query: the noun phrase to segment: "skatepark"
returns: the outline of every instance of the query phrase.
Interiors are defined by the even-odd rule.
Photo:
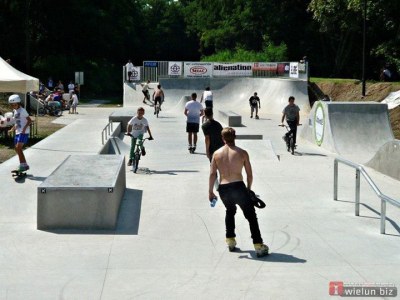
[[[378,189],[390,198],[400,200],[398,171],[391,168],[398,162],[399,143],[393,137],[385,108],[381,106],[366,105],[348,107],[344,104],[321,103],[310,108],[306,81],[285,79],[237,78],[216,80],[202,79],[187,80],[165,79],[159,81],[165,92],[165,99],[159,119],[153,115],[153,106],[144,103],[140,84],[124,83],[123,107],[98,107],[94,104],[80,105],[78,115],[65,114],[56,120],[66,126],[24,152],[30,167],[27,177],[19,181],[12,178],[9,173],[18,163],[18,158],[14,157],[0,165],[2,197],[0,201],[1,239],[0,299],[331,299],[330,282],[391,284],[400,287],[400,211],[397,206],[387,204],[385,234],[380,233],[381,200],[367,182],[361,177],[360,214],[355,217],[355,169],[339,164],[338,185],[338,199],[334,201],[334,160],[339,157],[362,165]],[[257,210],[261,233],[271,252],[269,256],[256,258],[247,221],[239,209],[236,216],[237,252],[229,252],[225,243],[224,207],[220,199],[212,209],[208,200],[208,181],[209,163],[205,154],[204,137],[200,132],[196,153],[188,154],[183,109],[188,96],[194,91],[199,95],[208,84],[214,91],[214,118],[227,126],[223,115],[235,114],[241,116],[241,126],[235,127],[238,136],[237,145],[248,150],[254,174],[253,189],[267,205],[265,209]],[[79,199],[81,193],[109,193],[116,164],[125,181],[112,187],[122,191],[115,229],[62,228],[48,219],[50,210],[43,210],[37,203],[57,190],[55,201]],[[140,105],[144,107],[155,140],[146,142],[146,156],[142,158],[136,175],[126,164],[131,139],[123,135],[123,124],[109,116],[133,116]],[[298,131],[298,147],[294,156],[287,152],[282,137],[286,129],[279,127],[282,109],[292,94],[301,110],[301,127]],[[257,91],[261,101],[260,120],[251,119],[248,98]],[[93,212],[73,211],[68,204],[57,211],[59,218],[89,215]],[[323,134],[317,130],[317,107],[321,107],[326,121]],[[96,162],[98,156],[111,156],[117,160],[112,166]],[[38,219],[47,224],[38,229]]]

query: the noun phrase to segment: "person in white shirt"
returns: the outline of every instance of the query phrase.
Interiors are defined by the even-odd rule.
[[[72,93],[75,89],[75,86],[73,82],[74,81],[70,81],[70,82],[67,87],[68,87],[68,90],[71,98]]]
[[[126,69],[128,78],[128,82],[131,82],[131,78],[134,68],[134,66],[132,62],[130,61],[132,60],[128,60],[128,63],[126,65]]]
[[[188,149],[190,153],[194,153],[196,149],[197,139],[198,139],[197,134],[199,131],[200,117],[204,115],[204,110],[202,104],[197,101],[196,102],[197,96],[196,92],[191,95],[192,100],[186,103],[184,113],[187,118],[187,122],[186,131],[188,134]]]
[[[132,136],[131,142],[130,155],[129,160],[127,165],[130,166],[132,165],[137,140],[139,140],[139,145],[142,151],[142,155],[145,156],[146,152],[143,143],[143,137],[147,130],[149,134],[149,140],[153,140],[153,139],[147,119],[144,117],[145,111],[143,107],[139,107],[137,110],[137,115],[131,119],[128,123],[127,134]]]
[[[75,92],[73,89],[71,99],[71,103],[70,112],[68,113],[77,114],[79,113],[76,110],[78,103],[79,105],[78,97]]]
[[[205,102],[205,107],[208,108],[213,108],[213,94],[211,90],[210,91],[210,87],[206,87],[205,91],[202,94],[202,96],[200,102],[201,103],[202,103],[204,99]]]
[[[13,110],[13,117],[15,121],[15,125],[7,132],[10,134],[15,131],[14,145],[15,143],[15,150],[18,156],[20,164],[17,170],[23,172],[21,171],[26,171],[29,169],[29,165],[27,164],[26,159],[23,152],[23,146],[28,142],[30,130],[30,125],[32,121],[27,112],[22,106],[20,97],[15,94],[10,96],[8,102],[12,106]]]
[[[151,80],[147,80],[147,82],[145,83],[140,84],[142,85],[142,92],[144,95],[143,103],[146,103],[146,99],[149,100],[150,100],[150,96],[149,89],[152,89],[149,87],[150,81]]]

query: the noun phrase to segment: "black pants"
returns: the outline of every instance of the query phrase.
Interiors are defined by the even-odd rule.
[[[286,133],[287,138],[289,138],[289,136],[292,132],[293,134],[294,144],[296,144],[297,132],[297,120],[295,121],[287,121],[287,123],[290,129],[290,131]]]
[[[263,242],[259,228],[257,217],[254,206],[251,200],[247,189],[243,181],[239,181],[226,184],[220,184],[218,191],[223,202],[226,208],[226,215],[225,219],[226,231],[226,238],[231,238],[235,237],[235,216],[237,208],[236,205],[238,205],[242,210],[245,217],[248,221],[250,226],[251,236],[253,240],[253,244],[257,244]]]

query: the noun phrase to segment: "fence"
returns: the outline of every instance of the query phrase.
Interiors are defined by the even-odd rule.
[[[181,62],[159,61],[144,61],[142,66],[135,67],[132,77],[132,81],[137,82],[141,82],[149,80],[152,82],[158,82],[160,78],[190,78],[211,77],[248,77],[271,78],[291,78],[301,80],[308,80],[308,61],[292,62],[255,62],[233,63],[205,62]],[[123,68],[123,81],[127,81],[128,77],[125,65]],[[195,70],[192,74],[190,70]]]

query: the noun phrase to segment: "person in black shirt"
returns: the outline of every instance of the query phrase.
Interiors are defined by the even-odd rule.
[[[258,119],[259,119],[258,113],[258,109],[261,108],[260,102],[260,98],[257,96],[257,92],[255,92],[253,96],[250,97],[249,102],[251,109],[251,118],[253,118],[253,114],[255,110],[255,118]]]
[[[205,114],[207,121],[202,124],[202,128],[205,138],[205,143],[207,156],[211,163],[213,153],[221,147],[224,146],[224,142],[223,142],[221,133],[223,128],[221,124],[217,121],[213,119],[213,112],[212,108],[205,108]]]

